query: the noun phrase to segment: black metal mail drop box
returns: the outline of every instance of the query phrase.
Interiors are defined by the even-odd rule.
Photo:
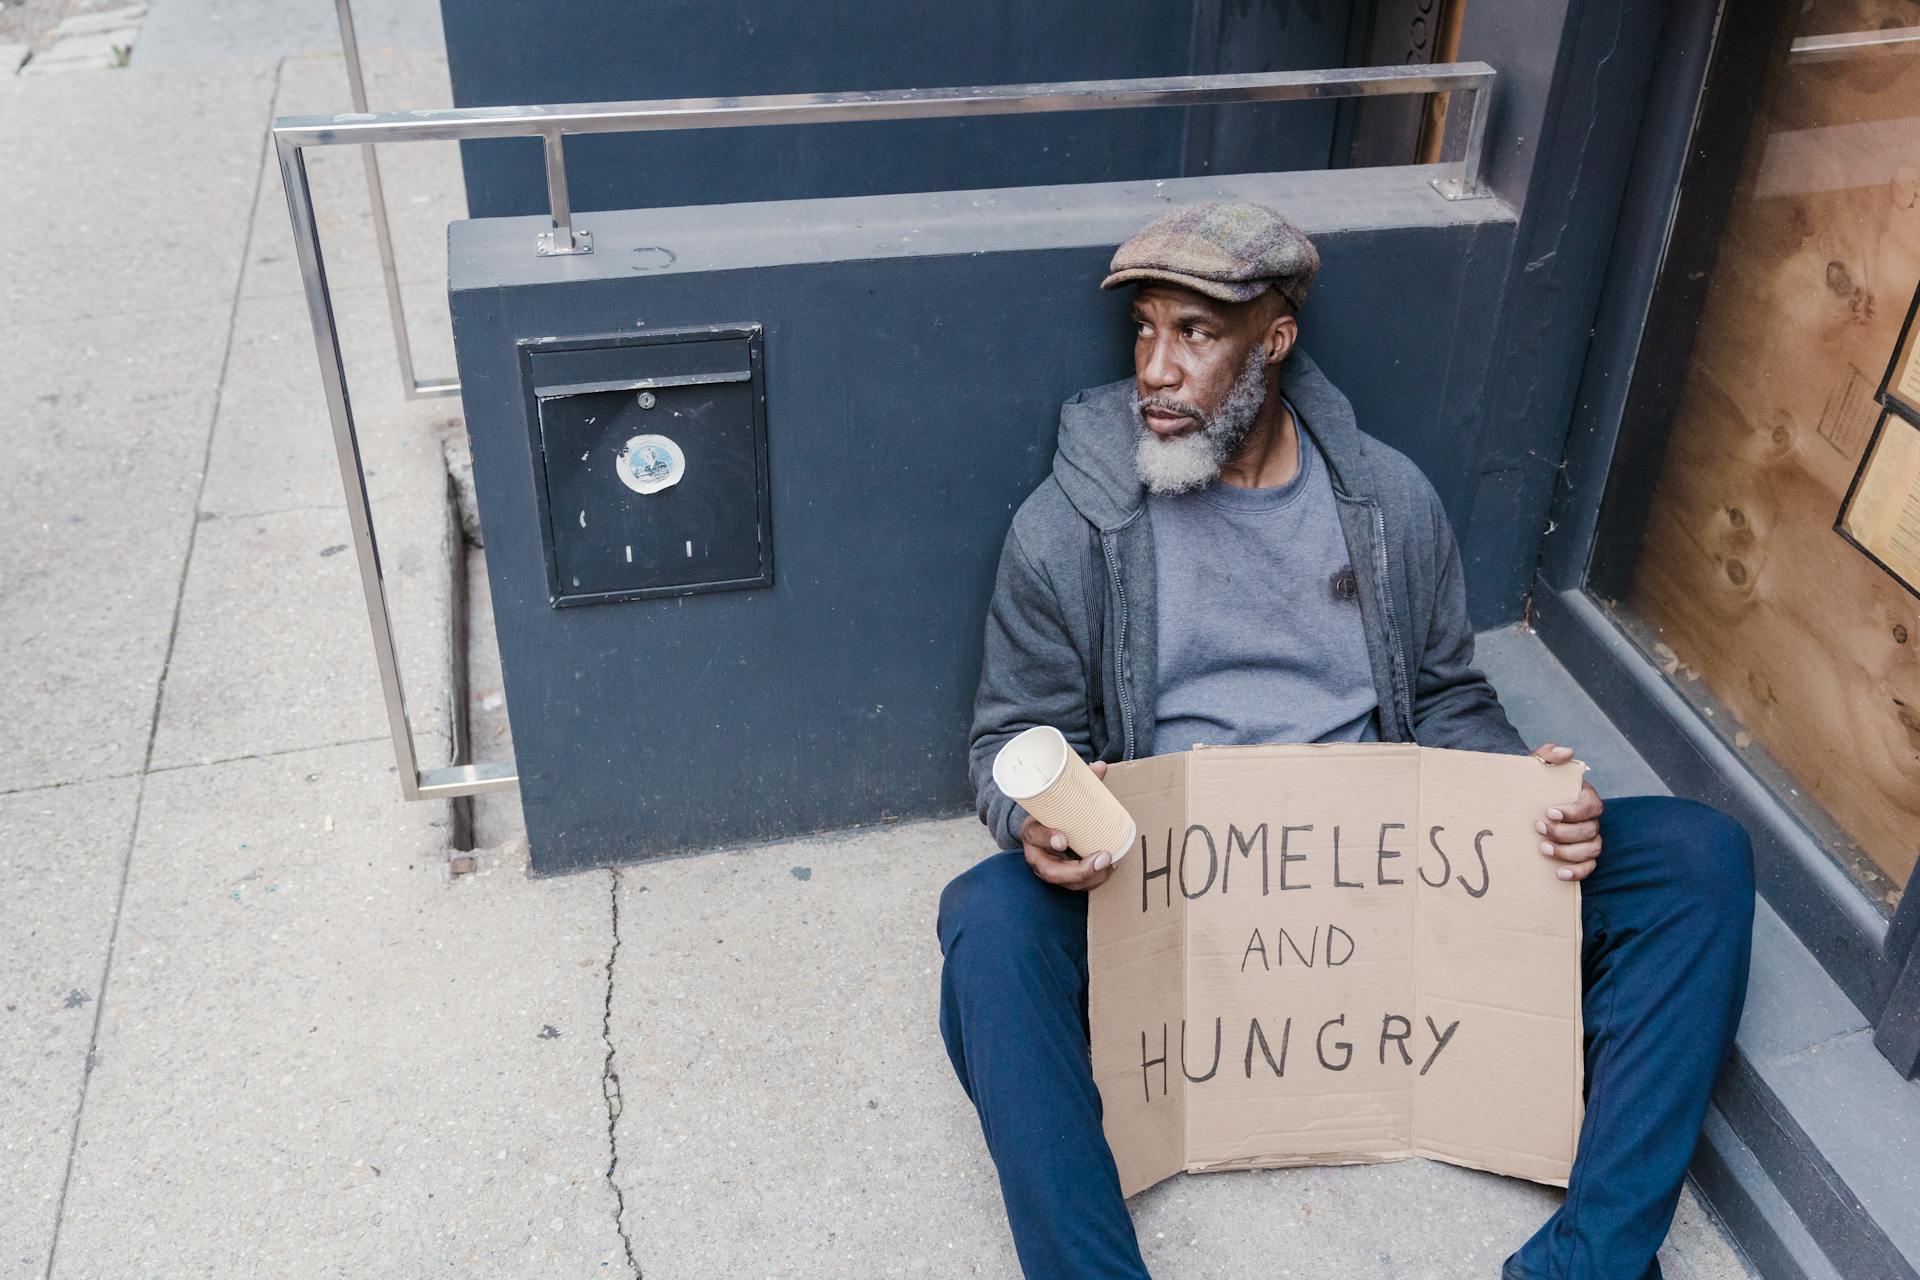
[[[519,344],[550,603],[556,607],[769,586],[773,581],[762,340],[759,325],[748,325],[528,341]]]

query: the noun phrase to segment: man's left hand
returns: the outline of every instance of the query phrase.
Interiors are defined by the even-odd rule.
[[[1535,829],[1542,839],[1539,849],[1544,856],[1555,858],[1567,864],[1558,869],[1558,878],[1571,881],[1583,880],[1593,871],[1602,846],[1598,823],[1604,804],[1591,784],[1583,782],[1580,794],[1567,805],[1548,809],[1542,820],[1536,822]],[[1531,754],[1550,764],[1562,764],[1574,759],[1573,749],[1554,743],[1546,743],[1536,748]]]

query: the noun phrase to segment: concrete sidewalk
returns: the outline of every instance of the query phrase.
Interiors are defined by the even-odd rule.
[[[0,277],[8,283],[0,330],[0,424],[7,452],[0,773],[0,1276],[622,1273],[627,1267],[610,1188],[603,1024],[613,938],[609,876],[533,883],[504,863],[448,883],[446,806],[401,804],[281,192],[263,143],[272,114],[337,109],[347,95],[337,55],[226,60],[213,69],[112,71],[0,80]],[[313,165],[408,676],[425,752],[445,757],[449,525],[440,437],[458,404],[400,398],[357,155],[317,155]],[[388,184],[424,370],[449,370],[441,227],[461,212],[456,157],[417,148]],[[368,67],[375,96],[412,107],[448,101],[442,61],[382,54]]]
[[[270,115],[343,106],[345,77],[335,56],[268,50],[236,37],[225,52],[190,48],[126,70],[0,79],[0,280],[0,430],[5,446],[0,766],[0,1276],[642,1275],[656,1278],[1016,1275],[991,1164],[934,1030],[937,890],[991,846],[972,819],[878,828],[545,881],[527,878],[510,800],[482,805],[479,872],[449,878],[447,807],[399,802],[338,480],[277,182],[261,142]],[[1134,1203],[1143,1246],[1165,1280],[1246,1273],[1378,1277],[1487,1277],[1552,1207],[1553,1192],[1434,1163],[1171,1179]],[[426,751],[445,753],[449,539],[441,440],[458,404],[400,398],[356,156],[340,151],[312,161],[412,698]],[[450,371],[440,227],[462,212],[453,149],[405,147],[384,154],[422,373]],[[413,107],[446,102],[445,67],[431,56],[383,51],[368,66],[376,104]],[[1718,1280],[1746,1273],[1689,1196],[1666,1254],[1671,1277]],[[484,756],[507,748],[482,655],[475,674]]]

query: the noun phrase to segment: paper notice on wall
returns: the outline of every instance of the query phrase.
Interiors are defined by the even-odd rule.
[[[1913,591],[1920,592],[1920,429],[1891,411],[1883,416],[1875,439],[1858,473],[1851,499],[1842,514],[1840,525],[1843,532]]]
[[[1102,1095],[1105,1130],[1128,1195],[1176,1172],[1394,1160],[1420,1155],[1564,1186],[1582,1121],[1579,892],[1537,850],[1536,819],[1578,794],[1585,766],[1393,744],[1208,748],[1113,766],[1106,779],[1139,824],[1137,844],[1089,900],[1090,1014],[1094,1074]]]

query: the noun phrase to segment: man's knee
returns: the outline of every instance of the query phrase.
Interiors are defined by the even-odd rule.
[[[941,893],[936,928],[943,953],[951,962],[957,945],[964,941],[969,952],[1008,958],[1030,953],[1058,927],[1059,905],[1049,900],[1049,889],[1028,869],[1022,851],[1001,851],[979,862],[950,881]]]
[[[1755,892],[1752,848],[1748,834],[1737,821],[1713,807],[1690,799],[1667,797],[1659,799],[1656,818],[1665,872],[1673,892],[1682,897],[1688,909],[1743,928],[1750,926]]]
[[[1676,828],[1676,839],[1685,845],[1694,876],[1703,885],[1720,891],[1723,896],[1749,907],[1755,890],[1751,841],[1745,829],[1733,818],[1705,804],[1689,800],[1676,800],[1672,820]]]

